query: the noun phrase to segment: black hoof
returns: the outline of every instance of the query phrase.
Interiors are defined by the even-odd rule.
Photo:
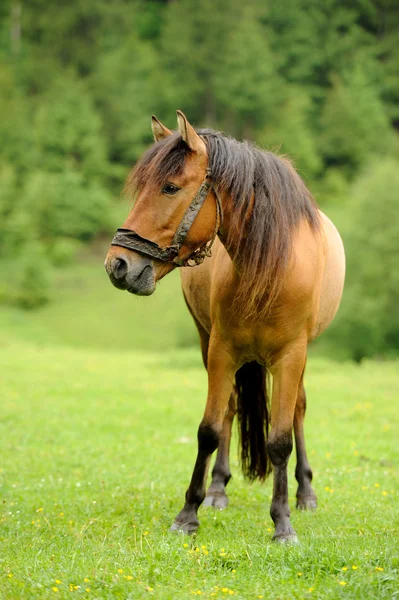
[[[228,499],[227,495],[223,492],[210,492],[206,497],[203,504],[204,507],[212,507],[219,510],[224,510],[228,505]]]
[[[317,500],[316,496],[312,495],[305,496],[301,495],[298,495],[297,498],[296,508],[300,510],[315,510],[317,507]]]
[[[296,544],[300,543],[299,542],[298,538],[295,532],[291,532],[293,533],[288,533],[274,534],[272,541],[279,543]]]
[[[277,525],[274,535],[272,540],[279,543],[289,543],[294,544],[298,543],[298,539],[296,533],[289,522],[288,523]]]
[[[199,527],[199,522],[197,521],[186,522],[182,522],[175,520],[170,529],[171,532],[183,533],[184,534],[191,535],[195,533],[198,529]]]

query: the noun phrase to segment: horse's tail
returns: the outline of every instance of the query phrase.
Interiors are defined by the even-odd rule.
[[[268,395],[267,390],[267,369],[254,361],[245,364],[236,372],[237,412],[239,424],[239,431],[241,446],[241,463],[244,476],[252,480],[257,479],[264,480],[271,471],[270,461],[268,457],[266,444],[268,435],[269,423]]]

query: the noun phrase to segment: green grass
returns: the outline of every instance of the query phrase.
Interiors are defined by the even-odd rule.
[[[398,429],[397,397],[399,385],[398,363],[365,363],[360,366],[311,359],[307,379],[308,398],[307,441],[319,506],[315,513],[298,513],[294,508],[294,458],[290,463],[290,500],[293,524],[301,541],[296,547],[271,543],[272,523],[269,514],[271,483],[250,485],[242,479],[236,457],[236,440],[232,452],[233,479],[228,486],[230,505],[226,511],[200,510],[201,529],[193,539],[169,533],[168,528],[181,507],[195,457],[196,431],[204,406],[206,379],[197,350],[173,351],[161,354],[107,349],[103,351],[38,345],[3,335],[1,351],[0,494],[0,597],[5,599],[54,598],[139,598],[186,599],[198,594],[206,598],[276,599],[305,598],[394,598],[399,594]]]

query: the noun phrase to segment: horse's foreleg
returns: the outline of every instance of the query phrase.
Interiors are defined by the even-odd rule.
[[[184,507],[177,516],[171,528],[173,530],[182,531],[186,533],[193,533],[199,528],[199,522],[197,516],[198,509],[205,497],[206,481],[212,454],[218,447],[222,432],[224,420],[233,384],[235,372],[235,364],[229,351],[221,344],[211,339],[208,355],[208,396],[204,415],[198,430],[198,452],[190,484],[186,493]]]
[[[222,431],[221,431],[215,464],[212,473],[212,480],[204,502],[204,506],[212,506],[220,510],[226,508],[228,504],[228,498],[225,492],[225,488],[231,477],[229,462],[229,455],[232,425],[236,411],[236,394],[234,389],[230,396],[228,407],[223,423]]]
[[[275,525],[275,531],[273,539],[277,541],[297,541],[296,534],[290,523],[290,512],[288,502],[288,490],[287,467],[293,445],[292,432],[295,409],[299,385],[306,361],[306,348],[301,346],[296,348],[291,348],[286,356],[281,357],[278,363],[272,368],[273,380],[272,407],[271,416],[271,430],[267,445],[268,455],[273,466],[273,494],[270,513]]]
[[[306,395],[302,378],[299,386],[294,418],[294,426],[297,462],[295,473],[296,478],[298,482],[297,496],[297,508],[302,509],[315,509],[317,505],[317,499],[314,491],[311,485],[312,477],[312,471],[309,465],[306,452],[303,424],[306,410]]]

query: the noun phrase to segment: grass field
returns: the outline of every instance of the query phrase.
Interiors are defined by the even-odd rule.
[[[249,599],[332,598],[399,598],[399,449],[397,444],[399,363],[340,364],[313,358],[309,365],[307,383],[309,408],[306,425],[308,448],[320,508],[314,513],[299,513],[294,509],[295,483],[293,475],[294,459],[290,463],[290,500],[293,524],[301,541],[296,547],[271,543],[272,523],[269,514],[271,483],[250,485],[242,479],[236,457],[237,442],[233,440],[232,461],[233,478],[229,485],[230,506],[225,512],[200,509],[201,527],[196,537],[188,538],[167,532],[181,505],[195,457],[196,431],[204,405],[206,379],[197,350],[144,353],[124,350],[75,348],[52,344],[38,346],[17,336],[3,335],[0,356],[1,390],[0,446],[0,597],[5,599],[46,598],[141,598],[182,599],[194,596]]]

